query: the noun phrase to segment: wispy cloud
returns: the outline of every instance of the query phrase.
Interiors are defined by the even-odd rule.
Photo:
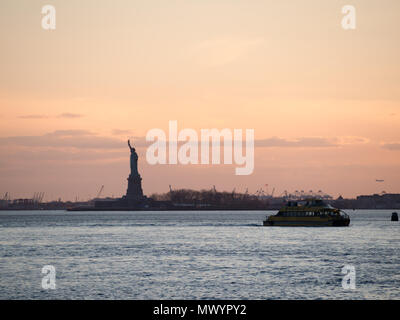
[[[97,134],[84,130],[58,130],[43,135],[31,136],[18,136],[4,137],[0,138],[0,145],[11,145],[29,147],[41,147],[62,148],[93,149],[116,149],[126,147],[125,142],[119,139],[103,136],[95,135]]]
[[[80,118],[84,116],[82,114],[68,113],[63,113],[57,116],[60,118],[67,118],[71,119],[76,118]]]
[[[113,129],[112,132],[113,135],[127,135],[131,134],[131,130],[115,129]]]
[[[44,119],[49,117],[47,115],[37,114],[31,114],[27,115],[22,115],[17,118],[26,119]]]
[[[337,140],[340,145],[348,145],[361,144],[365,144],[370,142],[371,141],[367,138],[358,136],[340,136],[342,137],[338,137]]]
[[[126,147],[126,139],[118,136],[130,134],[130,130],[114,129],[112,132],[115,137],[111,136],[103,136],[87,130],[57,130],[41,135],[22,136],[0,137],[0,146],[5,145],[10,145],[30,147],[40,147],[63,148],[67,147],[81,149],[117,149]],[[290,139],[279,137],[269,137],[271,138],[255,139],[255,148],[269,148],[273,147],[280,148],[324,148],[339,147],[345,145],[366,144],[369,140],[362,137],[340,137],[336,138],[316,137],[302,137],[294,139]],[[148,146],[153,143],[148,141],[142,136],[137,137],[131,137],[131,142],[134,146],[139,148]],[[400,149],[400,143],[384,144],[383,148],[394,150]],[[198,145],[201,141],[198,139],[192,143]],[[188,142],[180,142],[177,144],[181,145]],[[226,143],[221,139],[222,144]],[[167,139],[166,143],[170,143]]]
[[[297,148],[316,148],[337,147],[347,145],[367,144],[370,140],[364,137],[352,136],[343,136],[335,138],[315,137],[303,137],[295,139],[288,139],[276,137],[261,139],[255,141],[255,147],[274,147]]]
[[[315,137],[305,137],[291,140],[277,137],[271,137],[273,138],[261,139],[255,141],[255,146],[258,147],[306,147],[310,148],[321,147],[336,147],[340,145],[336,142],[327,138]]]
[[[22,150],[18,149],[11,151],[1,153],[1,157],[4,163],[9,162],[16,163],[14,162],[37,161],[84,161],[107,160],[126,159],[129,153],[128,149],[124,150],[111,150],[108,152],[103,152],[98,150],[92,149],[83,149],[76,152],[70,152],[69,150],[65,150],[61,148],[56,148],[47,150],[44,152],[39,149],[31,148],[27,150],[26,149]]]
[[[400,151],[400,143],[396,142],[394,143],[386,143],[382,144],[382,148],[387,150],[396,151]]]
[[[52,132],[51,132],[44,135],[45,136],[55,136],[59,137],[74,136],[92,136],[96,134],[92,132],[87,130],[57,130]]]
[[[39,119],[58,118],[62,118],[71,119],[80,118],[84,116],[85,115],[79,114],[66,112],[58,115],[54,115],[36,114],[32,114],[22,115],[18,116],[18,118],[23,119]]]

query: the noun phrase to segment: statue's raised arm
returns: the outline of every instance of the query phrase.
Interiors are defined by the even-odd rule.
[[[130,143],[130,141],[128,138],[128,145],[132,153],[133,152],[135,151],[135,148],[132,147]]]

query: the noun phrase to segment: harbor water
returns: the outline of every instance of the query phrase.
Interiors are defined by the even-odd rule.
[[[349,227],[262,227],[266,215],[276,212],[246,212],[242,211],[208,212],[77,212],[55,211],[0,211],[0,299],[400,299],[400,223],[390,221],[392,210],[348,210],[352,222]],[[43,274],[42,269],[46,265],[55,266],[55,289],[43,289],[42,284]],[[342,268],[347,265],[355,268],[354,290],[342,286]]]

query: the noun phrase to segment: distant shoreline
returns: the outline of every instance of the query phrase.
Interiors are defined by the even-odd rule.
[[[30,199],[0,200],[0,210],[58,210],[81,211],[255,211],[278,210],[284,206],[288,200],[298,201],[301,199],[293,199],[286,197],[259,197],[252,195],[215,192],[210,191],[194,198],[190,191],[175,191],[168,194],[169,199],[158,199],[143,197],[144,200],[131,203],[123,198],[98,198],[87,201],[78,202],[64,201],[41,202]],[[345,210],[362,209],[372,210],[377,209],[400,210],[400,194],[388,194],[361,195],[354,199],[347,199],[340,197],[337,199],[324,199],[325,202],[336,208]]]
[[[218,208],[202,209],[184,208],[167,209],[153,208],[137,208],[133,209],[125,208],[72,208],[42,209],[38,208],[24,209],[20,209],[0,208],[0,212],[5,211],[55,211],[78,212],[116,212],[168,212],[191,211],[207,212],[226,211],[276,211],[280,209],[280,207],[274,208],[266,208],[262,209],[258,208],[230,208],[228,209]],[[344,209],[349,211],[358,210],[400,210],[400,207],[380,208],[372,208],[374,207],[366,208],[338,208],[339,209]]]

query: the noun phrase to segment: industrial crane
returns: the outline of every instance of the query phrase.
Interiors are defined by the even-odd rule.
[[[96,197],[97,198],[99,198],[104,188],[104,185],[102,185]]]

